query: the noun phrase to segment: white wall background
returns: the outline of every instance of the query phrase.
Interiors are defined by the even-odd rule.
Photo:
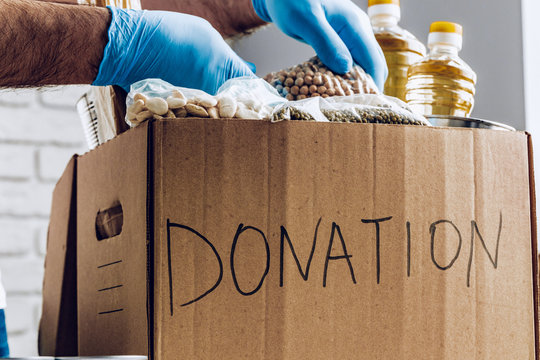
[[[8,308],[6,310],[9,341],[13,356],[37,355],[37,330],[41,309],[41,294],[48,219],[53,188],[69,159],[74,153],[86,151],[83,132],[74,107],[75,102],[82,94],[85,88],[77,87],[67,87],[54,91],[50,90],[38,92],[34,90],[12,91],[0,91],[0,270],[2,274],[2,281],[7,291]]]
[[[8,91],[0,92],[0,267],[8,294],[7,314],[10,345],[14,356],[36,355],[37,331],[40,310],[43,264],[50,199],[54,185],[72,153],[85,151],[83,133],[73,105],[85,88],[70,87],[57,91]],[[523,0],[523,10],[520,0],[402,0],[403,26],[426,42],[429,23],[434,20],[451,20],[459,22],[464,26],[465,36],[462,56],[479,75],[474,116],[504,122],[518,128],[540,133],[539,89],[535,85],[540,82],[540,28],[536,28],[536,14],[540,13],[540,0]],[[272,25],[258,33],[237,43],[235,47],[244,58],[256,63],[260,75],[301,62],[313,55],[313,51],[308,47],[284,36]],[[353,0],[365,10],[368,0]]]
[[[535,150],[534,157],[534,161],[537,167],[540,166],[540,74],[540,28],[538,25],[538,15],[540,12],[540,0],[522,0],[523,28],[523,44],[524,56],[523,60],[524,64],[525,111],[526,127],[527,131],[532,132],[533,146]],[[540,199],[537,194],[537,210],[540,205]],[[537,176],[536,182],[540,181]]]

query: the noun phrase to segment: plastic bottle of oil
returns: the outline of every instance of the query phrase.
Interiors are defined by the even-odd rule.
[[[466,117],[470,115],[474,105],[475,86],[477,79],[475,72],[457,55],[462,46],[462,35],[463,31],[461,25],[449,22],[435,22],[431,24],[428,40],[429,55],[410,67],[408,73],[406,101],[413,110],[424,115],[449,115]]]
[[[399,0],[369,0],[368,5],[368,14],[370,18],[376,38],[384,53],[387,63],[389,72],[384,91],[386,95],[393,96],[405,101],[405,88],[407,81],[407,73],[409,66],[426,56],[426,51],[425,47],[418,39],[398,25],[401,15]]]

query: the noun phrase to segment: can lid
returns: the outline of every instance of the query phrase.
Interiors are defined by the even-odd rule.
[[[400,0],[369,0],[368,3],[368,7],[376,5],[395,5],[399,6],[400,4]]]
[[[455,33],[462,36],[463,34],[463,29],[461,25],[456,23],[444,21],[436,21],[438,22],[433,22],[430,27],[430,33],[438,32],[451,33]]]

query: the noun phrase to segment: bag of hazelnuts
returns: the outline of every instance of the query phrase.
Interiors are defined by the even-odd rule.
[[[286,98],[290,101],[301,100],[312,97],[319,97],[326,98],[334,96],[344,96],[356,94],[378,94],[379,92],[372,78],[358,65],[354,65],[350,72],[342,75],[335,74],[322,63],[318,57],[314,57],[303,63],[288,69],[268,74],[264,79],[272,85],[278,92],[282,96]]]

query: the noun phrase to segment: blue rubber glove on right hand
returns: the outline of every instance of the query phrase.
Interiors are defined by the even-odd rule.
[[[381,91],[384,89],[384,84],[388,71],[384,55],[374,36],[368,16],[350,0],[252,0],[255,11],[262,20],[268,22],[274,22],[285,34],[302,41],[312,46],[321,60],[335,72],[342,74],[351,70],[353,61],[361,66],[366,72],[370,74]]]
[[[129,91],[130,85],[140,80],[151,78],[159,78],[177,86],[200,89],[213,95],[225,81],[231,78],[254,75],[246,63],[229,47],[218,32],[204,19],[190,15],[173,12],[126,10],[109,7],[112,14],[112,20],[108,31],[109,41],[105,49],[98,75],[93,84],[98,86],[111,85],[118,85]]]

